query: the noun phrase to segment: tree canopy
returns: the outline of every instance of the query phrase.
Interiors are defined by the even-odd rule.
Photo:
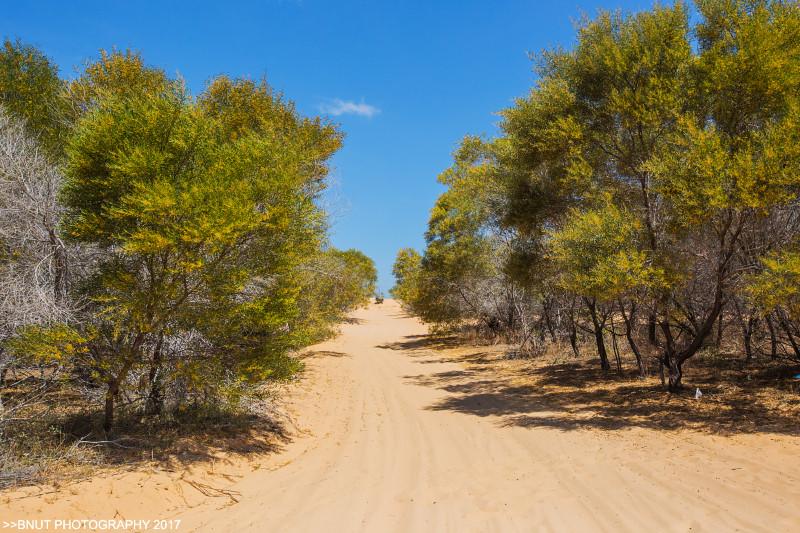
[[[298,350],[333,333],[336,324],[374,293],[377,274],[372,260],[357,250],[338,251],[328,243],[326,214],[317,200],[326,186],[329,158],[341,147],[342,133],[323,119],[302,117],[292,104],[262,81],[217,77],[197,96],[191,95],[182,81],[146,64],[138,54],[128,51],[102,52],[74,81],[62,82],[44,55],[28,46],[6,43],[6,54],[0,63],[17,85],[3,90],[1,103],[16,122],[27,124],[27,133],[15,132],[22,144],[9,150],[8,160],[18,160],[38,142],[52,141],[53,156],[37,176],[18,175],[10,163],[7,180],[36,182],[50,176],[52,215],[43,229],[53,242],[40,253],[60,253],[51,284],[59,281],[69,314],[22,322],[5,333],[5,348],[22,361],[73,368],[95,383],[105,384],[105,430],[112,430],[116,402],[122,392],[145,398],[148,413],[160,413],[166,401],[179,405],[194,395],[217,397],[235,383],[289,378],[301,365],[292,355]],[[59,102],[57,120],[50,121],[51,103]],[[17,80],[14,71],[36,70],[27,78]],[[35,100],[35,107],[19,104],[22,98]],[[11,205],[17,198],[14,191],[5,202]],[[19,245],[9,241],[12,257]]]
[[[640,351],[634,339],[642,310],[647,318],[649,345],[660,352],[656,359],[669,371],[669,388],[680,389],[683,363],[708,344],[715,324],[727,320],[768,323],[775,352],[775,324],[779,324],[798,359],[792,280],[798,239],[797,208],[799,186],[800,8],[795,2],[707,0],[696,3],[697,22],[690,22],[691,7],[680,2],[630,15],[608,11],[581,22],[574,48],[545,51],[536,58],[537,84],[502,113],[500,137],[481,141],[467,136],[445,176],[470,176],[471,190],[456,178],[443,181],[449,188],[437,201],[430,218],[427,247],[412,276],[406,275],[408,251],[398,258],[398,295],[425,318],[435,322],[474,321],[506,324],[506,333],[527,342],[526,323],[554,333],[560,316],[572,317],[561,328],[574,344],[576,325],[594,334],[602,366],[606,369],[605,335],[617,336],[613,321],[622,317],[638,360]],[[451,246],[452,263],[440,259],[443,246]],[[424,312],[455,301],[446,314]],[[416,280],[444,279],[446,289]],[[479,293],[469,291],[483,282],[494,288]],[[592,319],[583,327],[579,307]]]

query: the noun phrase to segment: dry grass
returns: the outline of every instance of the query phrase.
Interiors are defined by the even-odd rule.
[[[436,338],[421,336],[398,343],[396,347],[411,348],[421,362],[449,361],[464,364],[464,371],[427,374],[411,377],[415,383],[448,391],[450,395],[430,408],[434,410],[451,410],[481,416],[495,416],[501,425],[556,427],[565,431],[585,429],[617,430],[632,427],[672,430],[685,429],[718,434],[757,433],[800,434],[800,380],[794,379],[800,366],[762,359],[746,363],[740,355],[707,350],[686,363],[684,376],[685,390],[677,395],[665,392],[658,375],[640,378],[631,357],[625,357],[622,371],[602,372],[594,356],[585,348],[583,357],[575,358],[569,348],[553,349],[535,358],[515,358],[510,346],[467,345],[453,337]],[[699,400],[694,398],[697,387],[703,392]]]
[[[86,397],[85,391],[76,390],[67,383],[54,387],[42,400],[16,413],[15,419],[0,426],[0,488],[46,483],[57,485],[90,476],[105,468],[123,469],[139,467],[147,462],[170,466],[208,460],[222,453],[242,455],[272,451],[286,443],[288,419],[279,406],[279,386],[274,386],[257,398],[245,398],[238,408],[198,406],[155,417],[143,417],[135,410],[120,410],[113,437],[105,436],[101,429],[102,416],[97,403]],[[17,390],[5,391],[7,398],[25,395],[27,390],[38,386],[35,380],[26,380]]]

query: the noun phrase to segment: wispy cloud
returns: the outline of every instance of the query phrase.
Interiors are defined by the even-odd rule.
[[[363,102],[359,103],[339,99],[335,99],[329,102],[321,104],[319,108],[321,112],[335,116],[350,114],[362,116],[370,118],[380,113],[380,109],[376,107]]]

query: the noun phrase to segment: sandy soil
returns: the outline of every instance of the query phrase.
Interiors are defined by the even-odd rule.
[[[644,531],[800,531],[800,438],[774,433],[724,435],[685,430],[667,431],[632,425],[612,430],[585,425],[565,427],[541,409],[535,425],[509,423],[510,410],[446,408],[471,385],[463,364],[424,348],[425,326],[403,314],[396,302],[388,301],[357,313],[338,338],[318,346],[303,379],[291,394],[290,409],[302,429],[280,452],[251,458],[226,458],[181,469],[154,468],[94,478],[53,491],[29,490],[0,495],[0,519],[69,518],[181,519],[179,531]],[[431,386],[453,377],[452,386]],[[479,406],[480,394],[470,400]],[[485,401],[499,401],[488,394]]]

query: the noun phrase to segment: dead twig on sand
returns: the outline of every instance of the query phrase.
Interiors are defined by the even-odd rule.
[[[205,496],[210,497],[228,497],[231,501],[231,505],[239,502],[240,492],[236,491],[219,488],[197,481],[186,479],[182,473],[179,479],[192,487]]]

